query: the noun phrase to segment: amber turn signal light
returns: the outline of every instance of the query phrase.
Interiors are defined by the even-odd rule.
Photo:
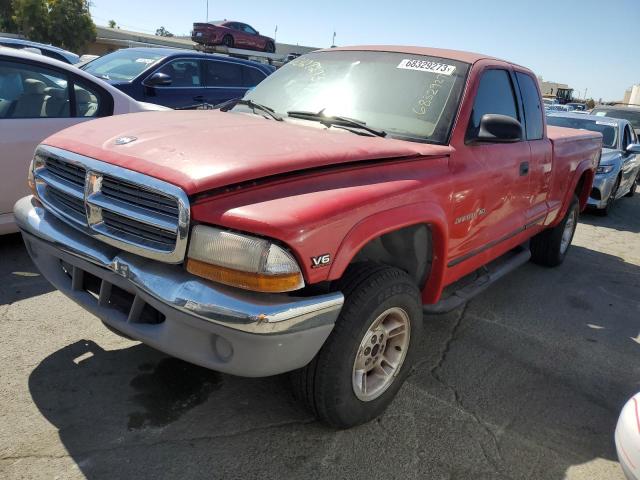
[[[249,290],[268,293],[285,292],[299,289],[303,281],[301,273],[292,273],[277,275],[267,275],[263,274],[239,271],[215,265],[189,258],[186,264],[186,268],[188,272],[209,280],[227,285]]]

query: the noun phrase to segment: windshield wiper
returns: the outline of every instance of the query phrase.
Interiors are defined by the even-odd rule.
[[[224,112],[231,110],[237,105],[242,105],[246,106],[250,108],[254,111],[259,110],[267,114],[272,118],[277,121],[282,121],[283,119],[280,115],[276,113],[273,109],[269,107],[253,101],[254,100],[238,98],[221,103],[214,108]]]
[[[368,126],[364,121],[342,116],[328,116],[324,115],[324,108],[318,112],[302,111],[288,111],[287,114],[289,117],[315,121],[317,121],[326,126],[350,127],[360,129],[380,137],[384,137],[388,134],[383,130]]]

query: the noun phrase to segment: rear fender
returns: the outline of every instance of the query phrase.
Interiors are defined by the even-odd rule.
[[[424,224],[431,229],[431,266],[429,274],[422,290],[422,303],[435,303],[439,297],[442,290],[446,258],[448,231],[447,217],[439,204],[425,202],[407,205],[376,213],[362,220],[351,229],[340,244],[328,278],[334,280],[339,279],[358,253],[372,240],[382,235],[411,225]]]

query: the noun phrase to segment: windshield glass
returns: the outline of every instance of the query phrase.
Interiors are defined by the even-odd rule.
[[[133,51],[128,49],[123,49],[98,58],[88,63],[80,68],[91,74],[104,79],[109,80],[129,81],[138,76],[156,62],[164,57],[164,55],[150,52]]]
[[[367,126],[386,131],[389,136],[411,140],[439,143],[447,143],[469,66],[465,63],[447,59],[400,53],[364,51],[329,51],[313,53],[296,58],[265,79],[244,97],[269,107],[284,116],[290,111],[322,112],[327,116],[343,116],[365,122]]]
[[[617,134],[617,123],[605,120],[601,121],[597,121],[588,119],[563,117],[551,115],[547,117],[547,124],[555,126],[578,129],[593,131],[602,133],[603,137],[603,146],[606,148],[616,148]]]
[[[631,123],[634,129],[640,129],[640,110],[636,111],[632,110],[625,110],[621,109],[617,110],[608,109],[606,110],[593,110],[592,113],[593,115],[602,116],[627,120]]]

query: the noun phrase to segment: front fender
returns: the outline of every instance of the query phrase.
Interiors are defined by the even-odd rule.
[[[382,235],[411,225],[426,224],[431,229],[432,245],[432,263],[429,274],[422,291],[422,303],[434,303],[439,297],[443,287],[443,282],[446,259],[448,232],[448,226],[446,214],[439,204],[430,202],[422,202],[401,206],[376,213],[363,219],[352,228],[344,238],[339,247],[329,274],[329,280],[339,279],[359,251],[372,240]]]

